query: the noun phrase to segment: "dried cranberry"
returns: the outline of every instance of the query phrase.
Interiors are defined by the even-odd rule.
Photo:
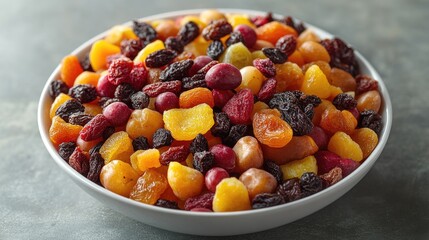
[[[129,59],[123,55],[119,53],[117,54],[110,55],[106,57],[107,64],[106,65],[108,69],[113,62],[114,61],[120,59],[131,60]],[[112,83],[113,85],[113,82]]]
[[[285,203],[284,198],[278,194],[266,193],[260,193],[262,194],[257,194],[252,201],[252,207],[253,209],[257,209],[275,206]]]
[[[142,150],[146,150],[150,148],[147,138],[143,136],[140,136],[136,138],[132,141],[132,143],[134,151]]]
[[[279,49],[288,56],[292,55],[296,48],[297,44],[297,40],[295,36],[291,35],[285,35],[278,40],[275,47]]]
[[[59,145],[59,147],[58,152],[61,158],[62,158],[67,162],[68,162],[70,157],[74,151],[76,147],[76,143],[72,142],[64,142]]]
[[[183,79],[186,75],[188,71],[192,66],[193,64],[193,60],[189,59],[185,60],[179,61],[178,62],[174,62],[161,72],[159,79],[164,82],[167,81],[179,80]]]
[[[360,113],[359,125],[358,123],[359,128],[369,128],[371,129],[378,134],[381,132],[382,128],[382,119],[381,115],[372,110],[367,110]]]
[[[301,196],[303,197],[311,195],[316,193],[322,190],[323,188],[323,183],[321,178],[314,173],[312,172],[306,172],[301,176],[300,180],[301,192]]]
[[[49,95],[54,99],[59,95],[62,93],[68,94],[69,88],[65,82],[61,80],[55,80],[50,83],[48,90]]]
[[[227,102],[234,96],[234,92],[231,90],[226,90],[214,89],[213,88],[212,93],[214,99],[214,103],[216,107],[220,108],[220,109],[224,107]]]
[[[241,90],[230,99],[225,105],[222,109],[228,116],[231,121],[231,123],[236,124],[247,124],[250,122],[250,118],[253,108],[254,101],[253,99],[254,97],[250,89],[246,88]]]
[[[121,83],[116,89],[114,94],[115,98],[117,98],[122,102],[129,104],[131,103],[131,95],[132,95],[137,91],[128,83]]]
[[[90,155],[89,164],[89,170],[87,176],[88,179],[93,182],[98,183],[100,182],[100,174],[101,170],[104,165],[104,160],[100,153],[98,152],[96,152]]]
[[[86,71],[94,71],[92,67],[89,59],[89,55],[85,55],[85,56],[80,62],[80,64],[83,70]]]
[[[274,77],[276,74],[276,69],[274,63],[268,58],[266,59],[256,59],[253,61],[253,65],[266,77]]]
[[[244,39],[242,34],[240,32],[236,31],[235,31],[231,33],[229,37],[226,41],[226,43],[225,41],[227,47],[231,46],[232,45],[240,42],[244,43]]]
[[[108,69],[108,79],[112,84],[117,85],[125,82],[129,82],[130,74],[134,66],[134,64],[130,59],[123,57],[122,57],[112,61]]]
[[[134,59],[143,47],[142,43],[140,39],[132,39],[128,40],[126,39],[122,41],[121,42],[120,44],[121,54],[130,59]]]
[[[68,121],[70,124],[83,126],[90,121],[93,117],[93,116],[79,112],[80,113],[74,113],[69,116],[69,121]]]
[[[198,37],[199,33],[199,29],[198,25],[194,22],[192,21],[190,21],[181,27],[181,28],[178,33],[179,40],[181,41],[183,45],[186,45],[191,42]]]
[[[148,71],[145,67],[143,63],[141,63],[134,65],[134,66],[130,73],[130,77],[128,83],[131,84],[132,87],[137,90],[141,90],[142,88],[145,84],[147,80],[148,76]]]
[[[263,48],[262,51],[266,57],[267,56],[273,63],[277,64],[281,64],[287,61],[288,56],[284,53],[278,48]]]
[[[178,54],[174,51],[169,49],[162,49],[157,51],[156,51],[148,55],[146,59],[145,58],[145,63],[147,67],[156,68],[158,68],[166,65],[170,63],[177,55]]]
[[[155,204],[155,206],[166,208],[173,209],[179,209],[177,202],[171,201],[164,199],[158,199]]]
[[[263,168],[264,170],[268,172],[275,177],[278,183],[281,184],[283,181],[283,174],[279,166],[273,162],[271,161],[264,161]]]
[[[215,121],[215,123],[211,129],[211,133],[215,136],[225,138],[223,137],[227,137],[229,133],[231,128],[231,124],[227,114],[223,112],[219,112],[221,113],[215,113],[214,119]]]
[[[153,41],[157,38],[157,33],[155,29],[150,25],[144,22],[133,21],[133,30],[137,37],[142,41],[143,45],[146,45]]]
[[[202,134],[198,134],[192,141],[190,145],[190,151],[193,155],[194,154],[198,152],[207,151],[209,150],[209,147],[207,139]]]
[[[195,208],[201,208],[212,209],[212,204],[214,196],[214,193],[207,193],[194,197],[188,198],[185,202],[184,206],[185,210],[189,210],[188,211]]]
[[[357,76],[356,77],[356,84],[357,82],[356,90],[356,94],[359,95],[365,92],[373,90],[378,90],[378,82],[369,76],[367,75],[359,75]]]
[[[165,41],[164,43],[166,48],[174,51],[178,53],[179,54],[183,52],[184,50],[184,46],[182,42],[178,37],[168,37]]]
[[[160,163],[164,165],[168,165],[169,163],[174,161],[179,162],[185,161],[189,153],[189,148],[184,145],[180,145],[182,146],[171,147],[166,151],[161,154],[160,159]]]
[[[133,109],[143,109],[147,107],[148,107],[149,103],[150,100],[148,95],[140,91],[138,91],[130,96],[131,105]]]
[[[71,167],[84,176],[87,176],[89,169],[89,162],[86,156],[79,147],[76,147],[74,151],[69,158],[69,160],[68,162]]]
[[[72,114],[77,113],[83,113],[85,109],[85,107],[78,101],[74,99],[69,99],[71,100],[68,100],[64,103],[56,110],[55,115],[59,116],[62,119],[67,122],[69,122],[69,118]]]
[[[264,102],[268,102],[273,96],[275,93],[277,82],[274,78],[270,78],[264,82],[262,86],[257,95],[259,100]]]
[[[102,137],[103,132],[110,124],[106,117],[102,114],[98,114],[90,121],[84,126],[80,133],[80,136],[82,140],[87,141],[95,140],[96,139]]]
[[[215,40],[211,42],[207,49],[207,56],[208,56],[213,59],[216,60],[221,56],[225,49],[223,44],[222,41],[218,40]]]
[[[351,95],[344,93],[340,93],[342,94],[339,94],[334,98],[332,102],[335,107],[339,110],[349,110],[354,109],[357,105],[357,101]]]
[[[277,189],[277,193],[283,197],[285,201],[285,202],[289,202],[297,200],[301,198],[301,189],[300,185],[299,180],[298,178],[293,178],[287,180],[280,184],[279,185]]]
[[[222,142],[226,145],[230,147],[232,147],[236,144],[238,140],[244,136],[248,130],[248,126],[239,124],[240,125],[236,125],[232,126],[229,132],[228,136],[222,139]]]
[[[158,82],[146,85],[143,89],[143,92],[149,96],[150,97],[155,97],[162,93],[167,92],[172,92],[177,94],[181,92],[182,85],[181,81],[175,80],[177,81],[162,82]]]
[[[97,91],[95,87],[89,84],[79,84],[81,85],[77,85],[69,89],[69,95],[76,99],[80,102],[83,103],[87,103],[92,101],[96,99],[97,97]]]
[[[100,107],[105,108],[109,105],[115,102],[119,102],[121,101],[117,98],[102,97],[101,99],[100,97],[99,103]]]
[[[223,19],[218,19],[220,20],[215,20],[205,27],[202,32],[202,36],[207,40],[218,40],[227,35],[231,33],[233,29],[232,26],[227,20]]]
[[[269,12],[264,16],[254,16],[250,18],[251,22],[257,27],[259,27],[274,20],[271,12]]]
[[[173,139],[170,131],[163,128],[159,128],[161,129],[157,129],[153,135],[153,147],[155,148],[159,148],[164,146],[168,146],[172,144]]]

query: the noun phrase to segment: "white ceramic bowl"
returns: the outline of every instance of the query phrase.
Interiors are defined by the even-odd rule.
[[[316,194],[293,202],[278,206],[264,209],[224,213],[212,213],[181,211],[151,206],[117,195],[90,181],[75,171],[58,155],[57,151],[49,139],[48,131],[50,126],[49,109],[52,101],[48,93],[49,82],[59,78],[60,72],[60,65],[56,68],[47,81],[41,95],[38,110],[38,126],[43,141],[48,151],[54,160],[72,179],[78,185],[89,194],[101,202],[120,213],[146,224],[172,231],[183,233],[201,235],[232,235],[256,232],[273,228],[289,223],[318,211],[339,198],[353,187],[364,177],[374,164],[384,148],[390,132],[392,121],[392,108],[390,99],[385,85],[377,72],[360,53],[356,52],[356,56],[362,72],[371,76],[379,82],[379,87],[383,100],[381,111],[383,118],[383,126],[377,147],[358,169],[336,184]],[[141,20],[148,21],[157,19],[170,18],[192,14],[199,14],[202,9],[172,12],[142,18]],[[104,32],[86,42],[71,53],[81,58],[88,53],[93,42],[104,37],[107,33]],[[266,12],[232,9],[219,9],[226,13],[241,13],[251,15],[262,15]],[[322,38],[333,38],[331,34],[309,24],[305,25],[312,29]]]

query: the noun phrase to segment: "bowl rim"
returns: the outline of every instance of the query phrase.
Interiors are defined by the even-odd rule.
[[[49,77],[44,86],[39,100],[37,116],[39,132],[46,148],[51,156],[60,168],[64,170],[72,179],[77,180],[93,191],[120,202],[148,210],[161,212],[179,216],[198,216],[214,218],[233,216],[244,216],[262,213],[268,213],[276,211],[283,208],[291,208],[300,206],[319,199],[324,196],[343,188],[354,178],[358,177],[359,172],[369,170],[379,157],[388,140],[392,124],[392,105],[390,97],[384,82],[378,73],[370,63],[355,49],[356,59],[368,69],[368,74],[377,80],[383,101],[383,128],[379,136],[379,142],[374,150],[362,164],[357,169],[337,183],[313,195],[291,202],[267,208],[230,212],[196,212],[163,208],[139,202],[114,193],[91,181],[77,172],[60,157],[55,147],[50,140],[48,133],[49,129],[48,124],[50,120],[47,111],[46,107],[52,100],[48,93],[49,83],[59,76],[61,64],[60,62]],[[138,19],[140,21],[151,21],[159,19],[165,19],[189,15],[196,15],[203,11],[209,9],[189,9],[162,13],[148,16]],[[72,55],[79,55],[91,46],[96,41],[106,36],[108,29],[86,41],[70,53]],[[268,12],[262,11],[247,9],[221,8],[215,8],[223,13],[253,15],[263,15]],[[307,28],[311,29],[319,35],[333,39],[334,35],[318,27],[303,21]],[[119,25],[131,25],[133,21],[129,21]],[[284,15],[273,13],[276,18],[286,16]]]

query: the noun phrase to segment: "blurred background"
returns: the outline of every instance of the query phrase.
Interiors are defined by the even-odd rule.
[[[36,116],[38,99],[48,77],[64,56],[68,54],[84,42],[114,25],[154,14],[184,9],[203,8],[244,8],[290,15],[326,30],[346,41],[363,54],[379,72],[386,84],[392,98],[394,119],[391,136],[379,160],[365,178],[353,189],[331,205],[314,214],[290,224],[264,232],[233,237],[229,239],[306,239],[310,238],[327,239],[429,239],[429,163],[428,137],[429,129],[429,98],[427,92],[429,88],[427,60],[429,53],[429,29],[428,24],[429,0],[415,0],[343,1],[339,0],[313,1],[270,0],[258,1],[235,0],[197,1],[184,0],[128,1],[85,1],[81,0],[67,1],[44,0],[40,1],[15,0],[11,1],[0,0],[0,164],[0,239],[153,239],[197,239],[198,237],[173,233],[142,224],[112,211],[82,191],[56,166],[43,145],[38,132]]]

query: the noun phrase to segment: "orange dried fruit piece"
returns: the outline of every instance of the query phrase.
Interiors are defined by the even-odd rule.
[[[126,197],[130,197],[130,193],[137,181],[139,177],[138,173],[132,168],[129,164],[119,160],[113,160],[107,164],[102,167],[100,174],[100,181],[103,187],[115,193]]]
[[[167,175],[168,182],[174,193],[179,199],[184,200],[198,195],[201,193],[204,183],[204,177],[202,173],[192,168],[183,165],[177,162],[171,162],[169,165]]]
[[[126,125],[126,131],[130,136],[130,137],[134,139],[140,136],[143,136],[147,138],[149,142],[152,142],[152,137],[156,130],[163,127],[164,125],[162,118],[162,114],[156,111],[147,108],[140,110],[134,110],[131,115]]]
[[[221,181],[219,183],[216,187],[215,194],[213,200],[213,212],[227,212],[236,211],[247,210],[251,209],[249,194],[247,189],[245,185],[235,177],[230,178],[225,178]]]
[[[123,40],[138,39],[138,38],[133,31],[133,29],[131,27],[122,25],[116,25],[118,26],[113,26],[108,32],[106,37],[105,38],[106,41],[112,44],[119,46],[122,41]]]
[[[330,85],[325,75],[317,65],[312,65],[314,66],[309,67],[304,76],[304,80],[301,87],[301,91],[308,95],[315,95],[323,99],[329,98],[330,94],[330,89],[331,91]]]
[[[50,111],[50,118],[52,119],[54,117],[57,110],[62,104],[71,99],[72,99],[72,97],[66,94],[62,93],[60,93],[55,99],[51,106]]]
[[[312,41],[305,41],[298,49],[300,53],[301,53],[304,60],[307,63],[318,61],[330,62],[330,56],[327,50],[320,43]]]
[[[304,59],[301,53],[297,50],[295,50],[289,57],[288,55],[288,59],[287,61],[297,64],[299,66],[303,66],[305,64]]]
[[[209,105],[212,109],[214,106],[214,99],[212,93],[209,89],[201,87],[197,87],[190,90],[185,91],[180,94],[179,99],[179,104],[180,108],[191,108],[200,104],[205,103]]]
[[[166,177],[162,174],[152,169],[147,169],[138,179],[130,194],[130,198],[137,201],[144,203],[154,205],[160,197],[168,187],[168,183]]]
[[[343,158],[351,159],[358,162],[363,160],[363,153],[358,143],[355,142],[347,133],[341,132],[336,132],[331,138],[329,141],[328,146],[328,150],[338,155]]]
[[[357,125],[357,121],[353,114],[350,111],[344,110],[341,111],[333,108],[330,108],[325,110],[321,117],[320,123],[320,127],[321,127],[326,131],[331,134],[333,134],[339,131],[345,132],[349,134],[350,133],[355,129]]]
[[[275,78],[277,81],[276,90],[277,94],[279,92],[283,92],[287,90],[298,90],[300,89],[303,82],[304,76],[304,75],[301,69],[297,64],[289,62],[285,62],[287,63],[280,64],[276,64],[275,66],[276,70],[276,74]]]
[[[99,78],[100,78],[100,74],[98,73],[87,71],[85,71],[80,74],[79,74],[74,82],[74,86],[84,84],[89,84],[95,87],[97,86]]]
[[[329,76],[331,72],[331,68],[328,62],[322,61],[314,61],[316,62],[311,62],[306,64],[302,66],[303,72],[306,72],[308,69],[309,68],[314,65],[317,65],[320,69],[325,75],[327,77]],[[329,79],[328,80],[329,82]]]
[[[68,87],[72,87],[77,76],[81,74],[83,70],[77,57],[73,55],[69,55],[65,57],[62,60],[60,71],[61,79],[66,83]]]
[[[133,168],[140,172],[144,172],[146,170],[150,168],[157,168],[161,166],[160,159],[160,153],[158,149],[150,149],[146,150],[139,150],[135,152],[130,156],[130,160],[132,164]]]
[[[170,131],[174,139],[181,141],[186,141],[193,140],[199,133],[204,134],[211,129],[214,124],[214,120],[213,109],[207,104],[204,103],[188,109],[173,109],[163,112],[163,119],[165,124],[165,128]]]
[[[259,102],[254,103],[253,110],[252,109],[251,119],[253,120],[254,115],[261,110],[265,109],[269,109],[269,106],[265,103],[261,101],[257,101]]]
[[[286,25],[277,21],[272,21],[261,26],[256,29],[257,37],[258,40],[262,40],[267,41],[275,45],[279,38],[280,38],[286,35],[290,34],[296,37],[298,37],[297,33],[293,28]]]
[[[372,110],[376,112],[380,111],[381,103],[381,97],[380,93],[376,90],[372,90],[364,93],[363,93],[357,97],[357,109],[361,112],[368,110]]]
[[[105,165],[113,160],[120,160],[129,163],[130,161],[130,157],[134,152],[132,144],[132,141],[126,132],[120,131],[113,134],[106,140],[102,146],[99,151],[101,155],[105,161]]]
[[[280,167],[283,174],[283,179],[285,180],[293,178],[300,178],[304,173],[308,172],[312,172],[316,174],[317,174],[318,170],[316,158],[315,157],[311,155],[299,160],[295,160],[282,165]]]
[[[327,75],[329,81],[331,85],[341,88],[342,92],[355,91],[356,89],[356,81],[354,77],[349,73],[341,69],[337,68],[332,68],[329,75]]]
[[[52,120],[52,123],[49,130],[49,134],[51,141],[55,144],[53,145],[58,145],[64,142],[74,142],[78,139],[79,134],[83,127],[82,126],[70,124],[66,122],[58,116],[54,116]]]
[[[292,139],[293,131],[288,123],[281,119],[280,114],[277,110],[263,109],[255,114],[253,118],[253,131],[255,136],[259,142],[273,148],[279,148],[283,147],[289,143]]]
[[[322,102],[318,106],[314,108],[314,115],[312,121],[314,125],[319,125],[321,119],[323,114],[324,113],[326,109],[331,108],[336,109],[332,102],[328,100],[322,99]]]
[[[377,145],[378,143],[378,137],[377,135],[372,129],[368,128],[359,128],[361,129],[357,129],[349,136],[357,143],[358,143],[363,153],[363,158],[365,159],[370,155]]]
[[[89,53],[89,59],[92,67],[94,71],[104,70],[107,69],[107,57],[111,55],[118,54],[120,53],[120,49],[119,47],[104,40],[98,40],[93,44]]]
[[[92,116],[95,116],[99,114],[102,114],[102,110],[103,110],[99,104],[97,103],[84,103],[86,104],[82,104],[85,108],[84,114],[88,114]]]
[[[314,31],[310,29],[307,29],[304,31],[298,36],[297,41],[298,46],[301,46],[304,42],[311,41],[316,42],[320,42],[321,39],[319,37]]]
[[[266,145],[261,145],[263,153],[265,159],[273,160],[277,165],[281,165],[294,160],[302,159],[310,155],[312,155],[318,151],[318,146],[310,136],[293,136],[290,142],[285,146],[281,148],[273,148]]]

